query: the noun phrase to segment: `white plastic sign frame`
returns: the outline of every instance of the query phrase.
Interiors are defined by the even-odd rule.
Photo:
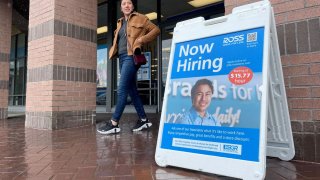
[[[263,1],[235,8],[230,15],[205,21],[202,17],[189,20],[178,23],[174,30],[164,99],[159,130],[155,159],[157,164],[162,167],[174,166],[244,179],[261,179],[265,177],[267,146],[267,128],[272,133],[268,139],[273,140],[268,147],[268,155],[280,158],[284,160],[290,160],[294,155],[292,135],[283,82],[281,66],[280,57],[277,42],[273,12],[269,1]],[[198,118],[192,119],[196,109],[190,99],[192,88],[201,79],[208,79],[212,82],[213,92],[212,105],[208,106],[214,112],[206,114],[205,119]],[[279,70],[275,75],[271,75],[269,66],[273,66],[272,71]],[[270,110],[270,99],[277,105]],[[275,119],[269,122],[268,115]],[[279,132],[284,128],[290,129],[284,132]],[[190,112],[186,105],[191,106]],[[217,120],[221,123],[211,123]],[[220,112],[224,109],[225,113]]]
[[[271,44],[269,52],[270,52],[269,71],[270,71],[269,84],[269,89],[268,93],[270,94],[269,101],[268,111],[267,130],[267,156],[280,158],[281,160],[285,160],[287,161],[293,159],[295,152],[292,132],[289,113],[288,109],[287,98],[285,90],[280,54],[274,17],[272,14],[271,21],[271,25],[270,36]]]

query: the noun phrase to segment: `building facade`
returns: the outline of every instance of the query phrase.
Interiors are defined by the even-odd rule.
[[[0,0],[0,120],[8,117],[8,106],[25,106],[26,122],[27,127],[43,129],[57,129],[80,126],[95,123],[96,106],[102,106],[110,113],[116,101],[116,94],[118,74],[117,61],[109,61],[106,54],[111,46],[117,18],[121,17],[120,0],[86,0],[74,1],[52,0]],[[320,78],[319,74],[320,64],[320,1],[312,0],[271,0],[275,14],[279,44],[291,121],[296,151],[295,159],[316,162],[320,162]],[[149,57],[149,65],[142,68],[138,75],[138,87],[144,104],[150,106],[160,113],[169,57],[173,28],[177,22],[195,17],[202,16],[208,19],[230,14],[233,8],[240,5],[256,2],[258,0],[219,0],[204,5],[194,6],[185,1],[158,0],[152,2],[145,0],[134,0],[135,10],[146,15],[161,28],[161,35],[153,42],[146,45],[143,50]]]
[[[320,65],[320,26],[319,22],[320,18],[320,1],[312,0],[271,0],[275,15],[279,45],[287,95],[290,116],[295,146],[295,158],[301,160],[316,162],[320,162],[320,98],[320,87],[319,89],[320,79],[319,73]],[[230,13],[233,7],[248,3],[257,2],[252,0],[240,0],[236,1],[230,0],[225,0],[225,6],[226,14]]]

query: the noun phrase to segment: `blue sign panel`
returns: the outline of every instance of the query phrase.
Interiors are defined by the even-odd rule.
[[[261,98],[263,49],[264,27],[241,31],[178,43],[175,46],[170,82],[165,94],[167,101],[165,120],[162,136],[161,148],[194,153],[224,157],[252,161],[259,161],[259,146]]]

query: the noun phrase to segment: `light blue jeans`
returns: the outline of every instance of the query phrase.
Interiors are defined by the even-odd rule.
[[[137,113],[140,119],[145,118],[146,118],[145,110],[144,110],[142,102],[138,93],[137,86],[136,87],[137,77],[137,71],[140,67],[136,67],[133,60],[133,55],[129,56],[126,54],[120,54],[119,56],[120,78],[119,82],[119,86],[117,90],[117,102],[115,111],[112,117],[112,120],[119,122],[127,102],[127,98],[128,94],[129,94],[133,103]]]

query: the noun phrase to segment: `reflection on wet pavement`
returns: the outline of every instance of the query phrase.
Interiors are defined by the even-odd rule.
[[[156,165],[154,158],[158,129],[157,123],[159,118],[159,115],[149,116],[154,125],[150,131],[145,131],[137,133],[131,133],[130,128],[134,125],[135,120],[129,122],[130,114],[126,114],[124,119],[121,123],[121,133],[109,136],[97,134],[95,126],[90,126],[52,131],[31,129],[24,127],[24,117],[18,117],[0,121],[0,179],[37,179],[41,180],[50,179],[108,179],[112,180],[119,179],[129,179],[144,180],[160,179],[164,180],[169,179],[198,179],[205,180],[234,179],[217,175],[189,170],[173,167],[162,168]],[[290,180],[297,179],[320,179],[320,164],[291,161],[287,162],[276,159],[267,159],[267,172],[266,179],[274,180],[278,180],[286,179]]]

